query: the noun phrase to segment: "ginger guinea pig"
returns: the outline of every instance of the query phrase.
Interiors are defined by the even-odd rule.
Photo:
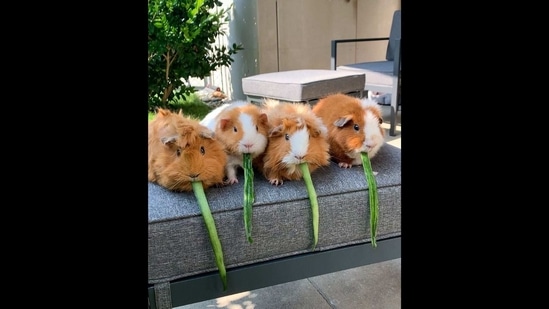
[[[252,160],[265,151],[266,146],[268,141],[267,137],[269,126],[267,116],[257,105],[241,100],[221,105],[206,115],[200,123],[215,132],[217,139],[223,144],[228,156],[228,160],[226,164],[226,184],[233,184],[238,182],[236,175],[237,167],[243,168],[243,153],[250,153]]]
[[[253,161],[255,167],[263,173],[270,183],[277,186],[282,185],[284,180],[297,180],[302,178],[302,172],[298,165],[303,162],[307,163],[311,173],[320,167],[330,165],[329,145],[327,139],[327,129],[319,117],[312,113],[310,106],[305,103],[296,103],[282,102],[268,98],[261,107],[267,115],[271,128],[268,133],[269,140],[265,152]]]
[[[199,120],[184,116],[181,112],[177,114],[165,109],[159,109],[154,119],[149,122],[148,133],[148,180],[174,191],[192,191],[192,181],[201,181],[204,189],[215,185],[221,185],[224,177],[224,167],[227,161],[227,156],[221,143],[214,138],[214,133],[206,127],[199,124]]]
[[[330,153],[332,160],[336,162],[341,168],[349,168],[355,165],[362,165],[361,152],[367,152],[369,158],[373,158],[384,143],[385,132],[381,125],[383,122],[379,105],[375,102],[366,98],[360,99],[344,94],[332,94],[318,101],[312,109],[315,114],[320,117],[328,129],[328,141],[330,145]]]

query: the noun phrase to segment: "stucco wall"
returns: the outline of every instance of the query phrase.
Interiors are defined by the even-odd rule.
[[[219,39],[218,44],[226,44],[241,43],[245,49],[232,56],[234,60],[231,66],[218,69],[204,82],[218,86],[232,99],[245,99],[241,84],[241,78],[248,76],[263,73],[305,68],[313,68],[330,69],[330,40],[357,37],[385,37],[389,35],[392,14],[396,9],[400,9],[400,0],[222,0],[224,7],[234,6],[230,12],[230,20],[226,28],[227,36]],[[385,53],[385,45],[377,43],[368,45],[362,43],[341,45],[338,49],[338,64],[342,64],[383,58]]]

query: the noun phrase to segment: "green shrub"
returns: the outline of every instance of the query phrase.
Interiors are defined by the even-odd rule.
[[[148,0],[148,93],[149,111],[153,111],[157,107],[167,108],[167,104],[174,98],[174,89],[180,89],[181,93],[188,95],[196,90],[190,85],[186,84],[190,77],[203,79],[208,76],[219,67],[228,66],[233,62],[232,55],[243,49],[240,44],[234,44],[230,47],[214,44],[217,37],[226,35],[222,27],[229,21],[228,11],[231,7],[218,9],[223,3],[218,0]]]

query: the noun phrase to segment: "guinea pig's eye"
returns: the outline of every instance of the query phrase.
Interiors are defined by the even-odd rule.
[[[200,152],[203,156],[205,153],[205,149],[202,145],[200,148]]]
[[[383,119],[381,118],[379,118],[379,124],[382,124],[383,123]]]
[[[289,133],[288,135],[286,132],[285,137],[285,139],[288,140],[290,139]]]
[[[256,131],[258,131],[258,126],[256,126]]]
[[[176,151],[176,155],[179,157],[181,154],[181,149],[179,146]]]
[[[354,124],[354,128],[353,126],[354,130],[359,131],[360,128],[358,124]]]
[[[235,132],[239,131],[237,129],[237,127],[233,127],[233,131]]]

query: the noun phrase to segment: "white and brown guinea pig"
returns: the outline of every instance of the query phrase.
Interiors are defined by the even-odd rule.
[[[384,143],[385,132],[381,125],[383,123],[380,106],[375,102],[366,98],[361,99],[343,94],[333,94],[319,100],[312,109],[315,114],[320,117],[328,129],[328,141],[330,145],[330,154],[333,160],[342,168],[349,168],[354,165],[362,165],[361,152],[367,152],[369,158],[373,158]]]
[[[236,175],[238,167],[243,167],[243,153],[251,153],[252,159],[264,152],[268,141],[267,137],[269,126],[267,115],[261,111],[258,106],[246,101],[238,100],[233,102],[224,104],[218,107],[205,116],[200,123],[215,132],[217,139],[223,144],[228,155],[228,160],[226,166],[226,173],[227,179],[225,184],[233,184],[238,182]]]
[[[271,128],[268,134],[269,140],[265,152],[253,161],[254,166],[274,185],[282,185],[284,180],[297,180],[303,177],[299,164],[306,162],[311,173],[320,167],[330,165],[329,145],[327,139],[327,129],[319,117],[312,113],[311,108],[308,104],[300,103],[281,102],[277,100],[267,99],[263,104],[262,109],[267,115]]]
[[[165,109],[158,109],[154,119],[149,122],[148,133],[148,180],[174,191],[192,191],[192,181],[201,181],[204,188],[214,186],[221,186],[224,178],[224,167],[227,161],[227,156],[221,143],[214,138],[214,132],[204,126],[200,125],[199,120],[185,116],[181,112],[175,113]]]

